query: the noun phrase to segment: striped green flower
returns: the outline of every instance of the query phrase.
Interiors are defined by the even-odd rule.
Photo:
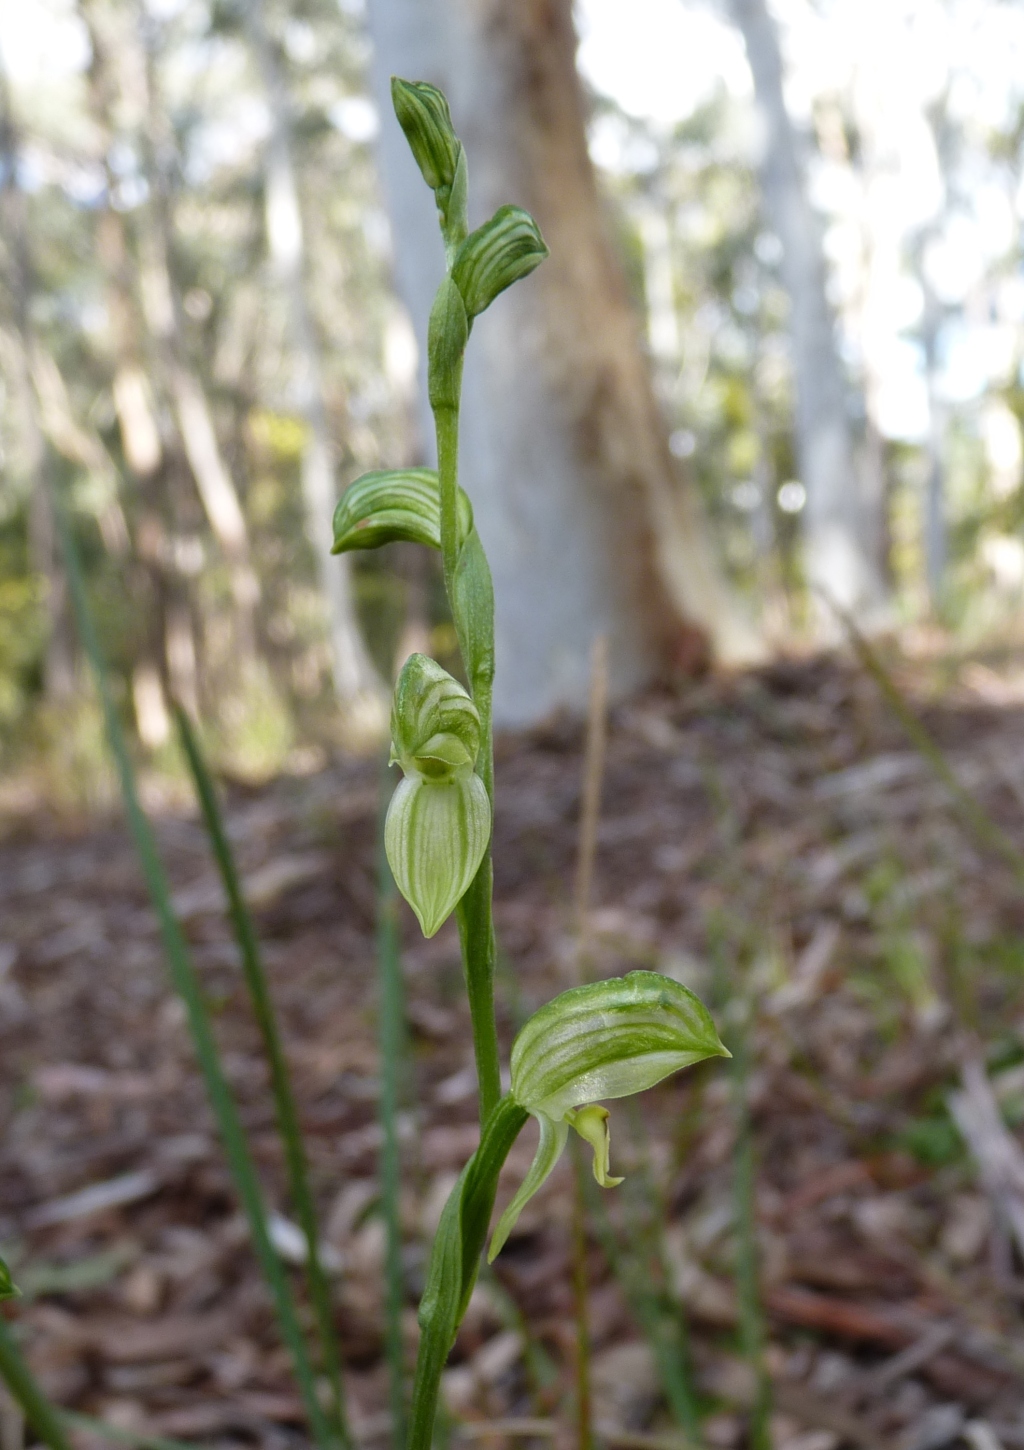
[[[492,1239],[488,1256],[491,1261],[504,1245],[525,1205],[549,1176],[565,1147],[570,1126],[594,1148],[594,1179],[609,1188],[622,1181],[609,1175],[610,1139],[607,1110],[599,1106],[599,1100],[620,1098],[644,1091],[678,1070],[714,1056],[728,1056],[707,1009],[689,989],[658,973],[638,970],[625,976],[574,988],[559,995],[531,1017],[514,1041],[511,1060],[511,1098],[537,1119],[540,1131],[539,1147],[526,1177],[501,1218]]]
[[[499,208],[491,219],[469,235],[462,244],[454,260],[451,276],[463,299],[469,321],[484,311],[501,292],[533,271],[550,253],[532,216],[522,208],[506,205]]]
[[[397,682],[392,712],[392,761],[400,764],[405,776],[394,795],[385,821],[385,849],[397,886],[414,911],[426,938],[434,935],[468,889],[484,857],[491,831],[491,814],[487,791],[474,769],[480,741],[480,718],[466,690],[434,661],[418,653],[409,658]]]
[[[333,523],[334,535],[333,554],[359,549],[373,549],[395,540],[420,543],[439,550],[441,546],[439,485],[436,471],[424,468],[371,472],[358,477],[344,492],[336,507]],[[472,508],[467,494],[460,488],[458,492],[458,543],[460,548],[474,526]]]

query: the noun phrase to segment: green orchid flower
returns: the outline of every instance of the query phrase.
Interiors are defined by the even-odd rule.
[[[334,539],[332,550],[335,554],[358,549],[374,549],[391,542],[402,541],[424,544],[437,550],[441,549],[439,484],[436,471],[424,467],[400,470],[376,471],[362,475],[350,484],[338,502],[333,519]],[[473,528],[472,506],[466,493],[460,487],[457,497],[458,544],[460,549]]]
[[[480,743],[480,716],[465,689],[434,660],[416,653],[406,662],[396,686],[392,714],[392,763],[398,762],[406,776],[393,795],[385,823],[385,849],[397,886],[414,911],[427,938],[433,936],[454,909],[476,875],[490,839],[491,811],[485,786],[474,770]]]
[[[597,1100],[621,1098],[646,1090],[677,1070],[713,1056],[728,1056],[707,1009],[693,993],[671,979],[650,971],[636,971],[625,976],[568,990],[538,1011],[517,1035],[511,1054],[511,1098],[537,1120],[540,1132],[538,1148],[526,1178],[503,1213],[492,1238],[487,1260],[492,1261],[506,1242],[525,1205],[534,1196],[555,1167],[572,1128],[594,1148],[593,1171],[597,1183],[609,1188],[623,1181],[610,1175],[610,1116]]]

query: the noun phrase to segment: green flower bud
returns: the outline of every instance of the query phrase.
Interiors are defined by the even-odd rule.
[[[480,742],[480,721],[474,704],[462,686],[430,658],[416,654],[407,661],[396,686],[392,714],[392,759],[400,764],[405,776],[392,798],[385,824],[385,850],[398,888],[414,910],[425,936],[433,936],[468,889],[484,857],[491,832],[491,811],[486,789],[474,769]]]
[[[469,235],[458,250],[452,269],[452,277],[463,298],[467,315],[470,320],[485,310],[502,291],[534,270],[549,254],[536,223],[529,213],[518,207],[507,205],[501,207],[489,221]]]
[[[0,1258],[0,1302],[11,1298],[18,1297],[19,1292],[13,1282],[8,1268],[4,1261]]]
[[[440,550],[440,508],[438,479],[435,471],[427,469],[370,472],[357,479],[345,490],[335,510],[333,554],[357,549],[372,549],[397,540],[420,543]],[[458,536],[460,549],[473,527],[472,505],[461,487],[458,494]]]
[[[627,1096],[645,1090],[677,1070],[713,1056],[728,1056],[707,1010],[693,994],[673,980],[654,972],[638,971],[625,976],[568,990],[539,1010],[524,1026],[513,1044],[511,1098],[536,1118],[540,1129],[539,1147],[527,1176],[500,1219],[487,1254],[492,1261],[506,1241],[523,1208],[550,1174],[564,1149],[570,1125],[594,1148],[594,1177],[603,1186],[614,1186],[622,1180],[609,1177],[610,1142],[607,1112],[596,1100]]]
[[[412,654],[405,663],[395,688],[391,719],[393,760],[397,760],[406,774],[417,773],[433,778],[446,772],[435,767],[448,758],[442,750],[442,742],[449,741],[444,750],[458,748],[460,762],[475,762],[480,740],[480,722],[476,708],[463,686],[432,659],[422,654]]]
[[[433,190],[453,187],[462,146],[453,128],[447,99],[439,89],[425,82],[409,82],[392,75],[391,88],[394,110],[415,159],[428,186]]]

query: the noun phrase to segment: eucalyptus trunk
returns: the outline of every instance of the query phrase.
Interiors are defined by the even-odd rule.
[[[884,535],[884,529],[865,518],[866,502],[859,487],[847,409],[847,387],[826,292],[826,271],[819,224],[808,198],[801,163],[799,137],[785,104],[782,61],[777,30],[764,0],[731,0],[732,14],[744,37],[763,129],[759,169],[765,216],[782,243],[782,275],[791,301],[791,327],[796,399],[796,449],[801,479],[806,490],[803,532],[805,571],[810,588],[823,591],[845,608],[875,608],[883,602],[884,589],[878,565],[866,540]]]
[[[636,316],[609,236],[586,142],[586,105],[574,64],[576,43],[569,0],[482,0],[371,0],[370,17],[375,46],[375,84],[382,117],[381,162],[394,227],[397,282],[411,313],[424,362],[427,317],[443,260],[429,200],[390,113],[386,89],[391,72],[430,81],[446,90],[470,160],[474,226],[507,199],[535,215],[552,257],[528,284],[503,295],[474,331],[475,364],[465,380],[461,453],[463,477],[494,576],[496,620],[495,720],[501,724],[528,725],[560,706],[583,707],[594,636],[608,638],[611,688],[618,696],[691,653],[696,629],[719,657],[733,661],[757,655],[761,644],[724,581],[698,500],[676,471],[654,395]]]

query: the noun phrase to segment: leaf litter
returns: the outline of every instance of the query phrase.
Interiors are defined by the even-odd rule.
[[[1024,1446],[1024,936],[1024,902],[1010,870],[966,835],[945,789],[908,745],[870,681],[835,659],[815,659],[648,696],[612,711],[587,947],[595,977],[641,967],[664,971],[714,1001],[721,1020],[746,1003],[760,1295],[778,1450]],[[273,1447],[305,1444],[301,1409],[233,1195],[127,834],[115,819],[67,822],[38,807],[5,816],[0,850],[0,1248],[24,1294],[14,1311],[34,1370],[61,1404],[134,1432]],[[374,958],[375,767],[346,760],[314,776],[229,792],[227,820],[252,897],[307,1134],[357,1439],[370,1446],[387,1442]],[[588,1258],[596,1428],[605,1442],[655,1450],[686,1443],[671,1417],[655,1337],[667,1333],[702,1411],[705,1445],[743,1447],[757,1381],[740,1348],[734,1160],[737,1120],[729,1069],[711,1065],[651,1091],[634,1110],[613,1104],[613,1168],[628,1177],[592,1214]],[[445,1377],[450,1416],[472,1439],[549,1438],[567,1421],[573,1358],[571,1175],[557,1170],[477,1289]],[[542,730],[498,741],[496,919],[501,947],[498,990],[505,1049],[523,1017],[577,979],[573,885],[582,781],[583,729],[558,719]],[[404,947],[409,1043],[398,1128],[406,1183],[401,1204],[409,1356],[430,1236],[454,1176],[475,1145],[475,1087],[454,925],[424,943],[408,919]],[[213,864],[197,816],[165,807],[156,817],[160,840],[272,1211],[278,1253],[298,1265],[304,1246],[291,1214],[265,1073]],[[1019,704],[978,698],[966,674],[935,703],[924,666],[903,680],[958,776],[1024,850],[1024,751]],[[533,1156],[529,1131],[511,1154],[499,1210]]]

